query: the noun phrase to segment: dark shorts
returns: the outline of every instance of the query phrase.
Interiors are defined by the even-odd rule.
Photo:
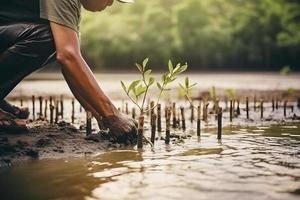
[[[21,23],[13,23],[15,24],[0,25],[0,99],[5,98],[16,85],[28,75],[44,66],[54,57],[55,53],[55,49],[54,42],[50,26],[49,24]]]

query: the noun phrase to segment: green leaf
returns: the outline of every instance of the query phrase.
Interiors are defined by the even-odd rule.
[[[189,86],[189,78],[187,76],[185,79],[185,86],[188,90]]]
[[[141,81],[142,80],[137,80],[133,81],[129,86],[128,89],[128,93],[136,87]]]
[[[146,87],[144,87],[141,85],[139,85],[136,90],[136,96],[138,97],[143,94],[145,93],[146,89]]]
[[[143,73],[143,68],[140,64],[136,63],[136,66],[141,73]]]
[[[157,87],[160,89],[158,90],[163,90],[163,88],[160,83],[157,82]]]
[[[149,58],[145,58],[143,62],[143,69],[145,70],[146,67],[149,60]]]
[[[197,83],[195,83],[193,84],[188,88],[192,88],[197,85]]]
[[[151,74],[152,72],[152,70],[148,69],[150,70],[148,70],[144,73],[145,75],[146,76]]]
[[[121,81],[121,85],[124,91],[127,93],[127,89],[123,81]]]
[[[174,68],[171,60],[170,59],[168,64],[169,72],[172,73]]]
[[[178,63],[173,71],[174,74],[178,73],[181,66],[181,65],[182,64]]]
[[[150,86],[155,82],[155,78],[154,77],[150,77],[149,80],[148,86],[149,85]]]
[[[182,73],[187,70],[188,67],[186,63],[185,65],[181,66],[179,72],[180,73]]]

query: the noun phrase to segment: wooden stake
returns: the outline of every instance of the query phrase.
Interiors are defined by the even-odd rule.
[[[273,97],[272,102],[272,110],[274,113],[275,109],[275,101]]]
[[[181,114],[182,128],[185,133],[186,130],[185,116],[184,111],[184,107],[180,107]]]
[[[247,119],[249,119],[249,99],[250,98],[246,97],[246,111]]]
[[[40,95],[38,99],[39,99],[39,117],[41,120],[43,113],[43,108],[42,107],[43,99]]]
[[[230,112],[229,110],[230,114],[229,112],[230,116],[230,122],[232,122],[233,116],[233,101],[231,98],[230,103]]]
[[[47,120],[47,116],[48,106],[48,99],[45,99],[45,103],[44,112],[44,119]]]
[[[218,112],[217,116],[218,120],[217,119],[218,123],[218,127],[217,138],[220,140],[222,137],[222,110],[221,106],[218,110]]]
[[[168,144],[170,143],[170,129],[171,125],[170,121],[171,115],[171,110],[167,108],[167,112],[166,125],[166,134],[165,143]]]
[[[157,107],[157,128],[158,132],[161,132],[162,130],[161,124],[162,126],[161,121],[161,104],[158,104]]]
[[[60,102],[60,109],[61,107],[60,113],[62,120],[64,117],[64,100],[63,95],[61,95]]]
[[[172,126],[174,128],[178,127],[177,126],[176,111],[176,104],[174,101],[172,108],[173,121]]]
[[[135,119],[136,117],[136,110],[134,106],[132,109],[132,118]]]
[[[91,112],[90,111],[86,111],[86,134],[87,136],[91,134],[92,134],[92,117],[93,117]]]
[[[287,105],[287,101],[285,99],[284,104],[284,117],[288,116],[287,115],[286,111]]]
[[[128,102],[126,102],[125,105],[125,111],[126,115],[130,115],[129,114]]]
[[[262,100],[261,99],[260,104],[261,118],[262,120],[264,116],[264,101]]]
[[[58,123],[59,113],[58,104],[59,106],[59,102],[57,99],[55,102],[55,123]]]
[[[142,149],[143,147],[143,140],[144,124],[144,117],[142,114],[139,118],[138,123],[138,134],[137,143],[137,147],[138,149]]]
[[[192,124],[194,121],[194,108],[193,104],[190,105],[191,115],[190,120]]]
[[[32,112],[33,120],[35,120],[35,96],[32,96]]]
[[[279,101],[280,100],[276,99],[276,104],[275,105],[277,111],[279,108]]]
[[[151,128],[151,141],[153,145],[155,141],[156,129],[156,121],[157,117],[156,114],[152,114],[152,117],[151,115],[152,120],[150,121],[152,121]]]
[[[240,115],[240,102],[241,101],[237,100],[237,115]]]
[[[74,125],[75,117],[75,103],[74,99],[72,99],[71,103],[72,105],[72,107],[71,120]]]
[[[256,111],[256,104],[257,100],[255,95],[254,98],[254,102],[253,107],[254,105],[253,109],[254,107],[254,111]]]
[[[23,107],[23,99],[21,97],[20,102],[20,106]]]
[[[201,103],[197,108],[197,136],[200,137],[201,135]]]
[[[53,99],[51,95],[50,97],[50,101],[49,99],[50,103],[49,101],[50,105],[49,107],[50,111],[50,123],[53,124],[53,120],[54,110],[54,106],[52,100],[53,102]]]

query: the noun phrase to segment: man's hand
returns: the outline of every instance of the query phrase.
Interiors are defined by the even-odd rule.
[[[114,0],[81,0],[81,3],[85,9],[90,11],[95,12],[104,10],[107,6],[111,6],[113,4]]]
[[[103,124],[105,128],[109,128],[109,132],[116,142],[128,144],[136,144],[137,140],[137,122],[133,119],[121,113],[117,115],[109,116],[102,119]]]

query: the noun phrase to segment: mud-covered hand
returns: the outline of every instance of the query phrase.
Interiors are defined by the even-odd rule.
[[[107,128],[109,128],[109,131],[112,136],[116,141],[120,143],[131,144],[136,144],[137,140],[137,122],[133,119],[128,116],[121,113],[117,115],[110,116],[102,119],[103,125]]]

